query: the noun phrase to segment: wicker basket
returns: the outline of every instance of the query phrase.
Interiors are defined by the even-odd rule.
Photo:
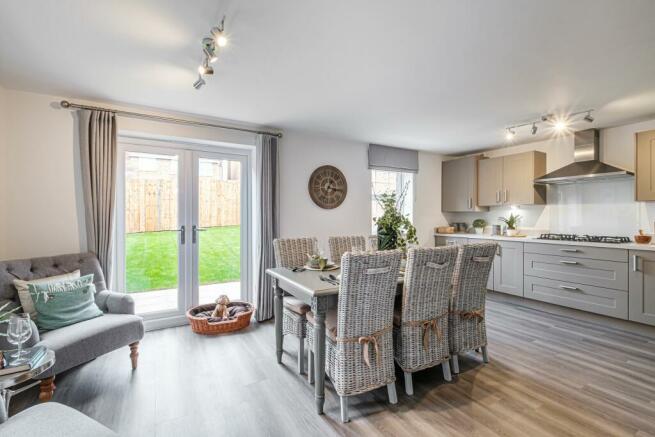
[[[239,301],[234,301],[227,304],[228,308],[236,304],[245,305],[248,309],[246,312],[240,313],[234,319],[214,322],[210,322],[208,318],[196,316],[196,314],[206,311],[211,311],[215,308],[215,304],[206,304],[195,307],[189,309],[186,314],[192,329],[196,334],[211,335],[215,335],[239,330],[249,326],[252,315],[255,309],[253,305],[247,302]]]

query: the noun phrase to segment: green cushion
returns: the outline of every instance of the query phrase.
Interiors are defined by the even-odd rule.
[[[38,316],[35,322],[40,330],[52,330],[97,317],[104,314],[95,303],[95,287],[93,283],[93,273],[79,278],[40,284],[29,284],[29,288]]]

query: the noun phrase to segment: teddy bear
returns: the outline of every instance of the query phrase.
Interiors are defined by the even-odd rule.
[[[216,300],[216,306],[211,316],[212,318],[216,318],[225,319],[229,318],[229,313],[227,305],[230,303],[228,296],[224,295],[220,295]]]

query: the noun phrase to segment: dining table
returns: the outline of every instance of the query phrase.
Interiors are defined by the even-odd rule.
[[[314,315],[315,322],[314,335],[314,346],[315,398],[316,410],[318,414],[323,414],[325,382],[325,353],[326,349],[325,340],[326,331],[325,318],[330,305],[334,305],[337,300],[339,289],[338,281],[332,280],[329,275],[339,278],[340,269],[328,271],[320,271],[305,269],[292,269],[283,267],[268,268],[266,272],[274,281],[274,307],[275,329],[276,355],[278,364],[282,364],[283,347],[282,320],[284,292],[291,295],[309,305]],[[401,275],[398,279],[398,290],[402,289],[403,278]]]

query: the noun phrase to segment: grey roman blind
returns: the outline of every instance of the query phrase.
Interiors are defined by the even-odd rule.
[[[369,144],[368,155],[369,169],[405,172],[418,173],[418,151],[374,144]]]

